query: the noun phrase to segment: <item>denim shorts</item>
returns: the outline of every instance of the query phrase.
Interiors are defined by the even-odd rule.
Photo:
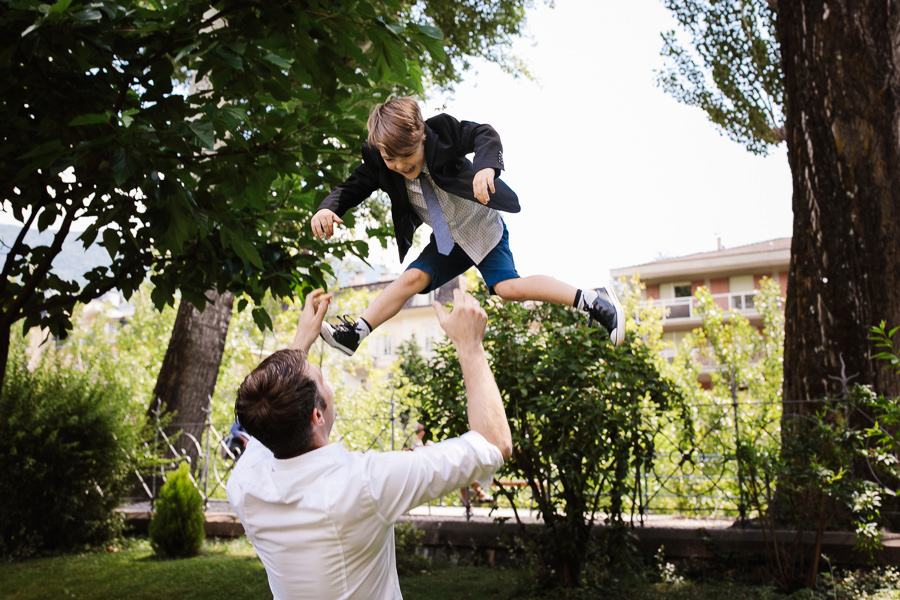
[[[514,260],[509,247],[508,231],[504,222],[502,237],[495,247],[490,251],[480,263],[476,265],[457,243],[448,256],[442,255],[438,252],[433,234],[428,244],[407,270],[414,268],[427,273],[431,276],[431,284],[420,293],[430,293],[468,270],[471,266],[476,266],[488,287],[489,293],[494,294],[493,285],[503,281],[520,277],[515,268]]]

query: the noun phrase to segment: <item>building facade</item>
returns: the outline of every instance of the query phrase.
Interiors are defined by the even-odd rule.
[[[690,331],[700,326],[701,320],[695,311],[696,303],[694,295],[698,288],[706,286],[717,304],[725,311],[735,311],[747,318],[751,324],[762,326],[761,317],[754,305],[754,298],[764,278],[771,278],[781,287],[782,295],[786,295],[790,257],[791,238],[780,238],[732,248],[719,246],[717,250],[673,258],[668,258],[644,264],[613,269],[610,273],[615,280],[630,279],[635,273],[646,286],[644,300],[660,304],[666,309],[663,324],[664,340],[676,348]]]

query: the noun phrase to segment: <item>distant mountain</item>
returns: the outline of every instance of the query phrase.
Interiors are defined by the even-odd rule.
[[[82,284],[86,283],[83,274],[97,266],[107,266],[112,263],[106,250],[94,244],[86,250],[78,240],[79,232],[73,232],[68,237],[59,256],[54,260],[51,271],[65,280],[74,280]],[[11,245],[19,234],[21,227],[14,225],[0,224],[0,261],[5,261]],[[52,241],[55,232],[47,231],[40,233],[31,229],[25,236],[25,243],[32,247],[49,245]]]

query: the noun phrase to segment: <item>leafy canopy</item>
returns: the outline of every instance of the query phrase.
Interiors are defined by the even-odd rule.
[[[682,103],[703,109],[712,122],[719,126],[730,139],[744,145],[749,152],[765,155],[771,147],[783,141],[784,95],[780,52],[776,37],[771,2],[763,0],[665,0],[666,8],[673,12],[679,24],[689,36],[690,49],[685,48],[675,31],[663,32],[663,55],[671,61],[666,68],[657,73],[657,84]]]
[[[393,93],[421,93],[430,80],[446,85],[458,78],[466,55],[497,59],[499,47],[520,33],[528,0],[507,0],[499,4],[462,0],[423,4],[389,0],[337,3],[320,0],[280,3],[227,0],[216,2],[99,0],[95,2],[18,0],[0,3],[0,28],[4,41],[0,63],[0,198],[3,208],[27,228],[59,230],[52,244],[27,245],[22,237],[3,241],[7,249],[0,285],[3,329],[22,319],[26,328],[40,324],[61,337],[69,330],[71,307],[115,288],[130,296],[150,273],[157,307],[172,303],[176,288],[196,306],[203,306],[205,289],[231,290],[259,302],[268,291],[277,297],[289,295],[301,284],[320,284],[329,268],[320,261],[326,253],[366,255],[365,244],[345,240],[325,245],[311,236],[306,223],[328,187],[342,180],[357,160],[369,107]],[[108,252],[112,264],[89,270],[84,286],[50,272],[64,239],[86,224],[78,239],[87,247],[96,243]],[[458,10],[472,18],[471,25],[453,18]],[[268,315],[259,310],[256,323],[269,326]],[[453,25],[446,39],[438,27]],[[451,63],[446,50],[462,53]]]

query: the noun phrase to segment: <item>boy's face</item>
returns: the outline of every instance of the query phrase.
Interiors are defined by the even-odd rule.
[[[381,155],[388,169],[396,172],[408,179],[416,179],[420,174],[424,165],[424,140],[412,148],[399,152],[395,155],[390,154],[385,149],[380,149]]]

